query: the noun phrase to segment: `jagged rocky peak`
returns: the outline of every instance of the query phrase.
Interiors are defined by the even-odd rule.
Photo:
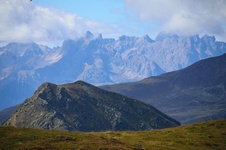
[[[42,48],[41,50],[40,46],[33,42],[25,43],[17,43],[13,42],[15,43],[10,43],[3,48],[4,49],[6,49],[6,51],[13,53],[17,56],[22,56],[26,54],[26,53],[30,53],[30,54],[32,53],[36,55],[42,55],[43,53]]]
[[[85,35],[85,38],[89,39],[93,39],[94,37],[94,35],[89,31],[87,31]]]
[[[19,108],[4,124],[5,125],[20,126],[25,127],[47,129],[67,130],[74,131],[96,131],[119,130],[138,130],[157,129],[178,126],[180,123],[162,113],[153,107],[134,99],[129,98],[119,94],[103,90],[85,82],[81,81],[75,81],[77,82],[66,84],[58,85],[50,83],[45,83],[40,86],[33,96],[25,101]]]
[[[122,41],[126,40],[127,36],[123,35],[119,37],[119,40]]]
[[[17,49],[23,47],[34,47],[38,46],[36,43],[32,42],[21,43],[15,42],[11,42],[13,43],[9,43],[9,44],[5,46],[13,49]]]
[[[36,94],[39,98],[41,96],[42,98],[44,94],[46,94],[55,93],[57,89],[57,85],[52,83],[46,82],[42,84],[34,94],[35,96]]]
[[[138,39],[148,41],[149,43],[153,43],[155,41],[151,39],[148,35],[145,35],[141,37]]]
[[[194,42],[198,43],[200,40],[200,39],[199,35],[193,35],[195,36],[190,36],[190,40],[193,42]]]
[[[130,42],[136,40],[134,39],[138,39],[138,37],[133,36],[129,36],[123,35],[119,37],[118,40],[121,41],[129,41]]]
[[[216,40],[215,36],[211,36],[204,34],[206,35],[201,36],[201,37],[200,39],[199,35],[195,35],[191,36],[181,35],[169,33],[161,32],[163,33],[160,33],[157,35],[155,40],[158,41],[162,41],[168,39],[174,39],[178,40],[180,38],[188,38],[192,39],[197,42],[200,40],[201,40],[208,44],[215,43],[216,41]]]
[[[213,38],[208,39],[210,42],[205,41],[206,38],[201,39],[198,35],[190,37],[186,37],[175,35],[159,34],[156,41],[151,42],[150,38],[147,36],[138,37],[128,36],[122,36],[115,40],[115,39],[102,38],[101,36],[93,38],[93,34],[87,31],[87,39],[85,36],[70,40],[66,40],[60,48],[56,49],[40,49],[43,54],[37,55],[29,49],[27,55],[23,55],[26,48],[18,44],[19,54],[12,53],[10,46],[0,47],[0,98],[2,102],[0,109],[22,102],[22,100],[31,95],[36,88],[42,83],[46,81],[57,83],[63,83],[72,82],[75,80],[82,80],[97,85],[111,84],[125,82],[137,81],[154,75],[158,75],[167,72],[173,71],[184,68],[199,60],[215,56],[218,56],[226,52],[226,43],[217,41],[213,42]],[[8,54],[4,51],[8,50]],[[5,94],[7,91],[8,95]]]
[[[216,42],[215,36],[211,36],[205,35],[201,37],[201,41],[202,40],[209,44],[212,44]]]

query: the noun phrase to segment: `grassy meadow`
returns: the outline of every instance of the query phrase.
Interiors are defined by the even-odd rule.
[[[39,150],[43,149],[55,149],[53,150],[62,149],[73,149],[77,150],[82,149],[86,150],[91,149],[105,150],[109,149],[114,150],[140,150],[138,149],[153,150],[178,149],[182,150],[185,149],[206,150],[211,149],[226,150],[226,119],[222,120],[212,121],[198,123],[190,125],[186,125],[178,127],[159,130],[143,131],[131,132],[133,131],[112,132],[114,131],[102,132],[72,132],[64,131],[48,130],[32,129],[16,127],[12,127],[0,126],[0,150],[17,149],[35,149]]]

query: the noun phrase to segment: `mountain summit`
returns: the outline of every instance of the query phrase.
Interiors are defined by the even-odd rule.
[[[78,81],[73,83],[58,85],[50,83],[45,83],[41,85],[31,98],[27,99],[19,108],[3,125],[18,126],[33,128],[50,129],[77,131],[96,131],[119,130],[135,130],[158,129],[177,126],[181,124],[180,123],[162,113],[153,107],[137,100],[133,99],[111,92],[106,91],[91,85],[82,81]]]

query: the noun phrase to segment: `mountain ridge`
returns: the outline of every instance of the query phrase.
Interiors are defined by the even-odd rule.
[[[170,116],[177,119],[183,124],[191,123],[199,121],[211,120],[215,119],[226,118],[226,108],[225,110],[226,102],[226,54],[216,57],[205,59],[195,63],[181,70],[171,72],[154,77],[150,77],[137,82],[125,83],[103,86],[100,88],[111,91],[117,92],[124,95],[141,100],[145,102],[154,106]]]
[[[226,52],[226,43],[217,41],[214,36],[207,36],[207,35],[200,37],[196,35],[190,37],[167,34],[159,34],[154,41],[147,35],[140,37],[136,37],[123,35],[117,39],[103,38],[100,34],[98,37],[94,37],[91,32],[87,32],[86,36],[73,40],[65,40],[60,48],[58,47],[51,49],[45,46],[41,46],[34,43],[23,44],[17,43],[9,44],[6,46],[0,48],[0,99],[2,103],[0,109],[17,104],[22,102],[23,99],[30,97],[35,89],[44,82],[50,82],[59,84],[71,82],[78,80],[83,80],[92,84],[96,85],[111,84],[116,83],[137,81],[145,78],[180,69],[200,60],[206,58],[220,55]]]
[[[58,85],[46,82],[42,84],[34,94],[33,96],[25,100],[10,118],[3,123],[3,125],[15,126],[19,126],[31,128],[52,129],[58,130],[79,131],[96,131],[119,130],[135,130],[158,129],[176,126],[180,125],[180,123],[164,114],[153,107],[137,100],[129,98],[119,94],[103,90],[85,82],[81,81],[77,81],[73,83]]]

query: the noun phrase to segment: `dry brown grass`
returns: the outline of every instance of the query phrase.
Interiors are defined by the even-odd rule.
[[[107,132],[90,132],[86,133],[76,132],[54,131],[43,130],[33,129],[28,129],[16,127],[8,127],[0,126],[0,149],[77,149],[97,149],[101,150],[108,149],[117,149],[121,150],[134,149],[143,149],[147,150],[152,149],[187,149],[206,150],[211,149],[226,150],[226,120],[219,120],[217,121],[212,121],[199,123],[195,124],[160,130],[145,131],[133,132],[129,131],[115,132],[111,131]]]

